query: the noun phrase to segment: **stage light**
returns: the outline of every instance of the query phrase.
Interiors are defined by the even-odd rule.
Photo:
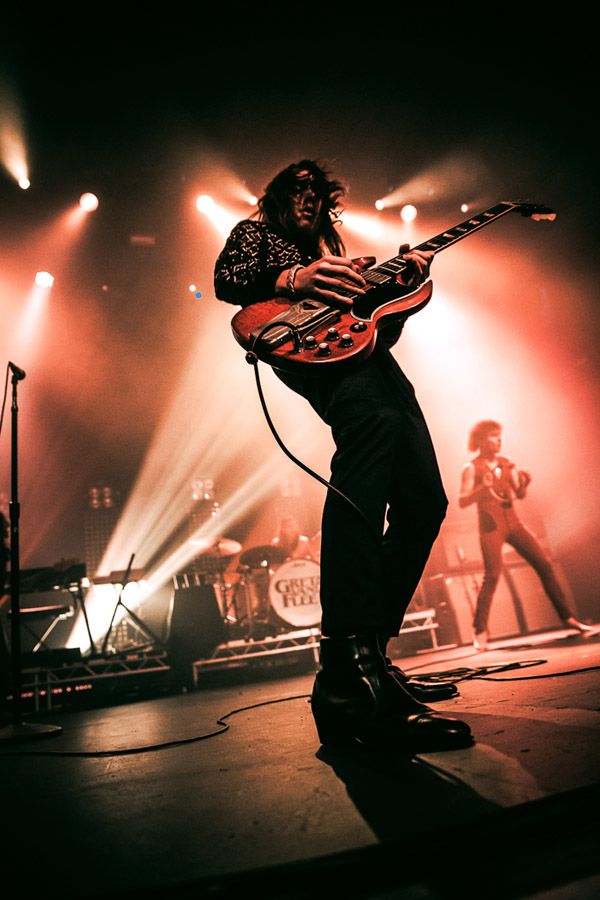
[[[0,76],[0,161],[6,170],[15,180],[21,189],[26,190],[29,186],[27,154],[25,143],[25,131],[19,103],[11,85],[6,82]]]
[[[82,209],[88,212],[93,211],[97,209],[99,205],[99,201],[97,196],[92,193],[88,192],[83,194],[80,198],[79,203]]]
[[[218,231],[221,236],[227,237],[239,218],[230,213],[224,208],[216,203],[210,195],[203,194],[197,197],[196,202],[196,206],[197,210],[205,215]]]
[[[416,218],[417,214],[417,210],[415,206],[411,204],[406,204],[408,205],[403,206],[401,210],[400,215],[403,221],[407,223],[413,222]]]
[[[467,213],[469,210],[469,205],[465,203],[463,203],[460,208],[462,213]]]
[[[35,280],[35,284],[39,287],[49,289],[53,286],[55,280],[53,275],[46,271],[40,271],[36,273]]]
[[[345,210],[343,216],[344,227],[363,238],[375,240],[381,240],[385,238],[387,229],[383,222],[377,217],[372,215],[362,215],[353,213]]]
[[[208,195],[204,194],[198,196],[196,200],[196,207],[198,211],[202,212],[207,215],[215,209],[216,205],[212,197]]]
[[[189,293],[196,293],[197,291],[197,286],[193,283],[188,286]]]
[[[380,211],[384,209],[385,208],[385,204],[383,200],[379,199],[375,201],[375,208]]]
[[[458,205],[461,196],[472,196],[474,184],[486,182],[489,177],[486,164],[478,157],[464,151],[442,159],[429,168],[417,174],[408,181],[399,185],[383,198],[385,208],[400,207],[407,203],[431,204],[433,200],[442,201],[454,200]]]
[[[254,206],[256,206],[258,202],[258,198],[257,197],[253,195],[249,195],[247,199],[249,205]]]

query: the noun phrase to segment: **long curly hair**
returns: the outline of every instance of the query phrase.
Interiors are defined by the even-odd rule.
[[[469,433],[468,444],[468,450],[471,452],[479,451],[483,442],[488,435],[493,432],[502,430],[502,425],[496,421],[492,420],[483,420],[476,423],[471,429]]]
[[[258,202],[258,219],[286,236],[293,236],[297,242],[298,236],[294,235],[291,196],[298,183],[298,177],[301,172],[308,172],[312,177],[312,186],[315,193],[322,201],[319,224],[316,237],[316,246],[311,250],[321,252],[326,249],[332,255],[341,256],[345,255],[345,246],[336,229],[341,209],[339,202],[346,190],[342,183],[330,177],[329,171],[314,160],[304,159],[297,163],[291,164],[277,174],[268,184],[263,195]]]

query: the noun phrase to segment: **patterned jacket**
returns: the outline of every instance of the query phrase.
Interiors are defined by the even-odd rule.
[[[243,306],[273,298],[275,294],[275,283],[280,272],[298,263],[306,265],[315,259],[302,255],[300,250],[294,243],[278,234],[264,223],[252,220],[243,220],[235,226],[216,262],[214,278],[215,290],[218,299]]]

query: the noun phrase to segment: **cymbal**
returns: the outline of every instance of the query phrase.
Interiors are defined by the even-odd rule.
[[[252,568],[259,568],[264,564],[269,565],[273,563],[283,562],[286,557],[285,551],[280,547],[276,545],[260,545],[255,547],[250,548],[242,553],[240,557],[240,562]]]
[[[234,540],[225,538],[221,538],[213,541],[203,540],[193,540],[190,543],[197,548],[196,552],[198,556],[207,556],[228,557],[236,555],[241,549],[241,544]]]
[[[234,556],[240,552],[242,545],[233,539],[222,538],[215,542],[210,549],[211,554],[222,556]]]

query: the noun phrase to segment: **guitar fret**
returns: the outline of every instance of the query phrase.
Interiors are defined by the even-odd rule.
[[[364,276],[366,281],[380,284],[384,284],[390,280],[390,276],[380,271],[383,267],[383,265],[376,268],[378,270],[374,270],[368,273]]]
[[[351,299],[355,299],[360,295],[350,288],[340,287],[336,289],[336,292],[345,296]]]
[[[518,207],[514,203],[508,202],[502,202],[449,229],[418,245],[413,249],[437,252],[447,247],[506,213]],[[383,285],[388,283],[406,268],[406,261],[399,255],[364,273],[365,280],[372,285]]]

